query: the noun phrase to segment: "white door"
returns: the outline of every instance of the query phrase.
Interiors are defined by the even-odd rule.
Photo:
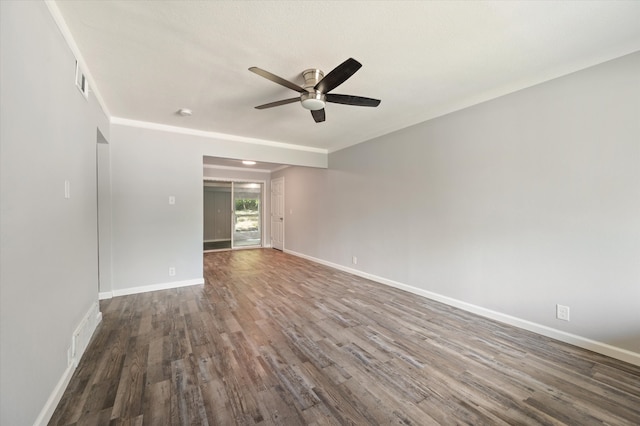
[[[284,177],[271,180],[271,244],[273,248],[283,250],[284,246]]]

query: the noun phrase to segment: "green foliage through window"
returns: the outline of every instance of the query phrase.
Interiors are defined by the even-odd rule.
[[[257,211],[259,208],[259,200],[257,199],[236,199],[235,202],[235,210],[238,211],[246,210]]]

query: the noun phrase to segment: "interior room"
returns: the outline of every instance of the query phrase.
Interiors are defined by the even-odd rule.
[[[469,2],[315,1],[231,2],[8,0],[0,1],[0,425],[159,424],[640,424],[640,27],[640,1]]]

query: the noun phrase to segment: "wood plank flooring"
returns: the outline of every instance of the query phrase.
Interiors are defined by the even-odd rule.
[[[496,322],[274,250],[260,249],[205,254],[205,285],[119,297],[100,302],[104,318],[49,424],[56,425],[359,425],[501,424],[640,425],[640,367],[616,360]]]

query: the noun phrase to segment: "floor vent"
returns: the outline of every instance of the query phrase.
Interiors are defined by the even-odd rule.
[[[75,330],[72,337],[71,354],[74,363],[77,365],[82,355],[87,347],[99,320],[98,317],[98,305],[96,302],[92,307]]]

